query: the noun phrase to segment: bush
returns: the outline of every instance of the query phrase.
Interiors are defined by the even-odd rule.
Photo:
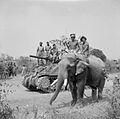
[[[102,51],[103,50],[96,49],[92,49],[90,52],[91,55],[95,55],[95,56],[100,58],[103,62],[106,62],[106,58],[107,59],[105,55]]]
[[[110,107],[108,110],[108,115],[109,119],[119,119],[120,117],[120,77],[115,77],[115,79],[113,81],[113,89],[112,90],[108,90],[109,97],[110,101],[109,99]]]
[[[1,89],[0,96],[0,119],[15,119],[14,115],[13,114],[14,111],[5,100],[5,97],[2,96],[2,91]],[[5,93],[4,90],[3,92]]]

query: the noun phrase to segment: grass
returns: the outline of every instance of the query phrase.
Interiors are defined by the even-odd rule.
[[[115,79],[113,81],[113,89],[114,90],[110,91],[109,95],[110,101],[109,100],[111,108],[108,110],[109,116],[111,119],[120,119],[120,77],[118,76],[119,77],[115,77]]]
[[[0,94],[0,119],[15,119],[15,118],[13,114],[14,109],[12,109],[9,105]]]

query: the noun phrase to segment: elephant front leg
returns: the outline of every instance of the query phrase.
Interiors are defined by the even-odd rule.
[[[102,100],[102,91],[104,91],[100,88],[98,88],[98,100]]]
[[[77,100],[77,91],[76,82],[74,82],[70,81],[69,83],[69,87],[72,95],[72,99],[73,99],[71,102],[71,106],[74,106],[76,104]]]
[[[77,83],[78,85],[77,86],[78,88],[77,93],[78,97],[78,101],[81,102],[83,99],[84,92],[85,84],[84,80],[82,80]]]
[[[98,99],[101,100],[102,98],[102,94],[105,83],[105,77],[103,75],[101,78],[100,86],[98,88]]]

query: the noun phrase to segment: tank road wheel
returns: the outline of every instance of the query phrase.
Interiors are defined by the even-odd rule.
[[[38,77],[36,81],[35,80],[36,88],[39,90],[41,90],[46,93],[52,92],[50,90],[50,81],[49,76],[41,76],[43,77]]]
[[[29,77],[28,77],[24,78],[24,80],[22,82],[23,86],[27,88],[27,89],[31,89],[29,87]]]
[[[32,91],[33,89],[33,91],[36,90],[35,86],[33,82],[34,79],[32,75],[26,75],[23,80],[22,83],[23,86]]]

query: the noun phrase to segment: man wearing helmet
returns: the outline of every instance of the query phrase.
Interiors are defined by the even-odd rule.
[[[71,50],[76,53],[79,49],[79,45],[77,40],[75,38],[75,34],[70,34],[70,37],[71,41],[69,41],[68,45],[68,49]]]

